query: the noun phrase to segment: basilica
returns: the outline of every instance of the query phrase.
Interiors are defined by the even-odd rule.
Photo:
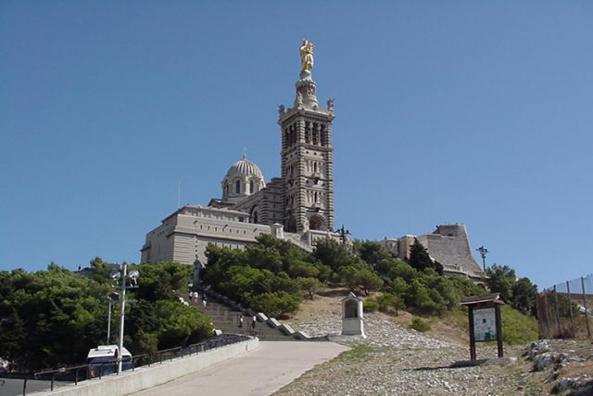
[[[320,105],[317,98],[317,85],[312,77],[314,45],[305,39],[300,47],[301,65],[300,76],[295,85],[295,98],[292,107],[278,106],[278,123],[281,142],[280,175],[267,182],[259,167],[245,156],[230,166],[221,182],[221,197],[211,199],[207,206],[187,205],[181,207],[162,220],[160,225],[148,233],[141,251],[141,262],[175,261],[193,265],[199,270],[206,262],[205,250],[209,244],[225,247],[240,248],[249,243],[254,243],[259,235],[270,234],[277,238],[289,241],[311,252],[317,239],[330,238],[349,244],[349,236],[343,229],[336,233],[334,215],[334,200],[332,126],[334,118],[334,100],[327,100],[325,108]],[[485,275],[473,257],[465,225],[440,225],[432,234],[386,239],[381,243],[396,256],[405,259],[409,258],[410,247],[417,239],[425,246],[432,257],[443,265],[445,273],[465,276],[478,280]]]
[[[143,262],[175,261],[191,264],[205,264],[205,248],[211,243],[219,246],[239,248],[246,244],[255,242],[257,235],[268,234],[290,241],[310,252],[317,238],[334,238],[344,242],[348,237],[343,233],[335,233],[334,208],[332,126],[334,115],[334,100],[328,100],[325,107],[320,106],[317,97],[317,86],[312,77],[314,45],[305,39],[300,47],[301,63],[300,79],[296,82],[295,98],[292,107],[278,106],[278,120],[281,143],[281,176],[272,178],[267,184],[259,167],[244,156],[230,167],[221,183],[221,198],[212,198],[207,206],[187,205],[180,208],[165,218],[159,226],[147,234],[145,243],[141,250]]]

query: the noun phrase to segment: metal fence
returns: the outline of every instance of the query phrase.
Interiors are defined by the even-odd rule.
[[[67,384],[78,384],[79,382],[93,378],[101,378],[105,375],[111,375],[117,372],[117,363],[85,364],[41,371],[29,374],[6,374],[0,377],[0,395],[26,395],[27,391],[32,392],[43,390],[53,391],[57,387]],[[247,340],[247,336],[232,334],[223,334],[186,347],[179,347],[158,351],[152,354],[135,355],[129,363],[129,370],[133,370],[138,367],[156,365],[175,358],[193,355],[212,349]],[[3,387],[10,387],[14,389],[17,385],[15,381],[19,381],[17,393],[12,390],[3,391]],[[31,384],[35,384],[34,388],[29,390]]]
[[[593,275],[587,276],[557,284],[550,288],[543,290],[537,297],[537,314],[540,338],[587,338],[591,339],[593,328]]]

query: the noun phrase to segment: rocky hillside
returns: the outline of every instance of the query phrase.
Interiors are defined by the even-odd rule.
[[[453,367],[455,362],[463,362],[469,358],[466,334],[456,325],[434,320],[432,333],[421,333],[411,329],[405,323],[410,321],[410,314],[402,314],[396,318],[379,313],[365,314],[365,330],[368,338],[334,338],[337,342],[351,346],[351,350],[328,362],[306,373],[302,377],[279,391],[277,395],[327,395],[331,394],[352,395],[509,395],[519,394],[534,395],[548,394],[552,391],[570,394],[578,388],[586,389],[592,370],[591,344],[573,341],[551,342],[528,345],[505,346],[505,359],[486,365]],[[332,291],[302,305],[300,310],[290,322],[295,329],[304,330],[312,335],[337,334],[341,331],[340,305],[341,291]],[[478,344],[478,359],[496,358],[495,345]],[[539,364],[541,369],[534,369]]]

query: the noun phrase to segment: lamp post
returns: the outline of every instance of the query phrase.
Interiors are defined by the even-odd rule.
[[[108,313],[107,334],[107,343],[108,345],[110,341],[111,325],[112,306],[112,302],[119,300],[119,293],[115,292],[113,292],[108,295],[107,294],[108,304]]]
[[[476,249],[479,252],[483,262],[483,270],[486,271],[486,267],[485,260],[486,256],[489,252],[487,248],[486,249],[483,245]]]
[[[137,288],[137,280],[139,276],[139,272],[137,270],[131,271],[129,275],[127,274],[128,265],[124,263],[120,267],[120,271],[116,271],[112,272],[111,277],[115,280],[121,278],[120,295],[121,308],[120,309],[120,325],[117,362],[118,366],[117,371],[118,375],[122,372],[123,360],[123,349],[124,327],[125,315],[126,293],[126,288]],[[131,284],[127,286],[127,279],[131,279]]]

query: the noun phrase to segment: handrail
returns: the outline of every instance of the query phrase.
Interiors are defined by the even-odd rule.
[[[248,336],[233,334],[224,334],[219,336],[211,337],[203,341],[183,347],[176,347],[157,351],[151,354],[134,355],[131,360],[131,370],[133,371],[138,367],[146,366],[149,367],[154,364],[161,364],[165,361],[180,357],[189,356],[212,349],[243,341],[248,340]],[[34,379],[50,381],[50,391],[54,390],[56,380],[65,379],[69,381],[73,381],[76,386],[81,381],[96,378],[100,379],[104,376],[106,369],[110,368],[115,369],[117,365],[115,361],[106,363],[84,364],[45,370],[34,372],[32,376],[25,374],[20,378],[16,378],[9,374],[4,378],[23,379],[22,396],[26,395],[28,380]],[[113,370],[105,375],[117,374],[113,372],[118,370]]]

